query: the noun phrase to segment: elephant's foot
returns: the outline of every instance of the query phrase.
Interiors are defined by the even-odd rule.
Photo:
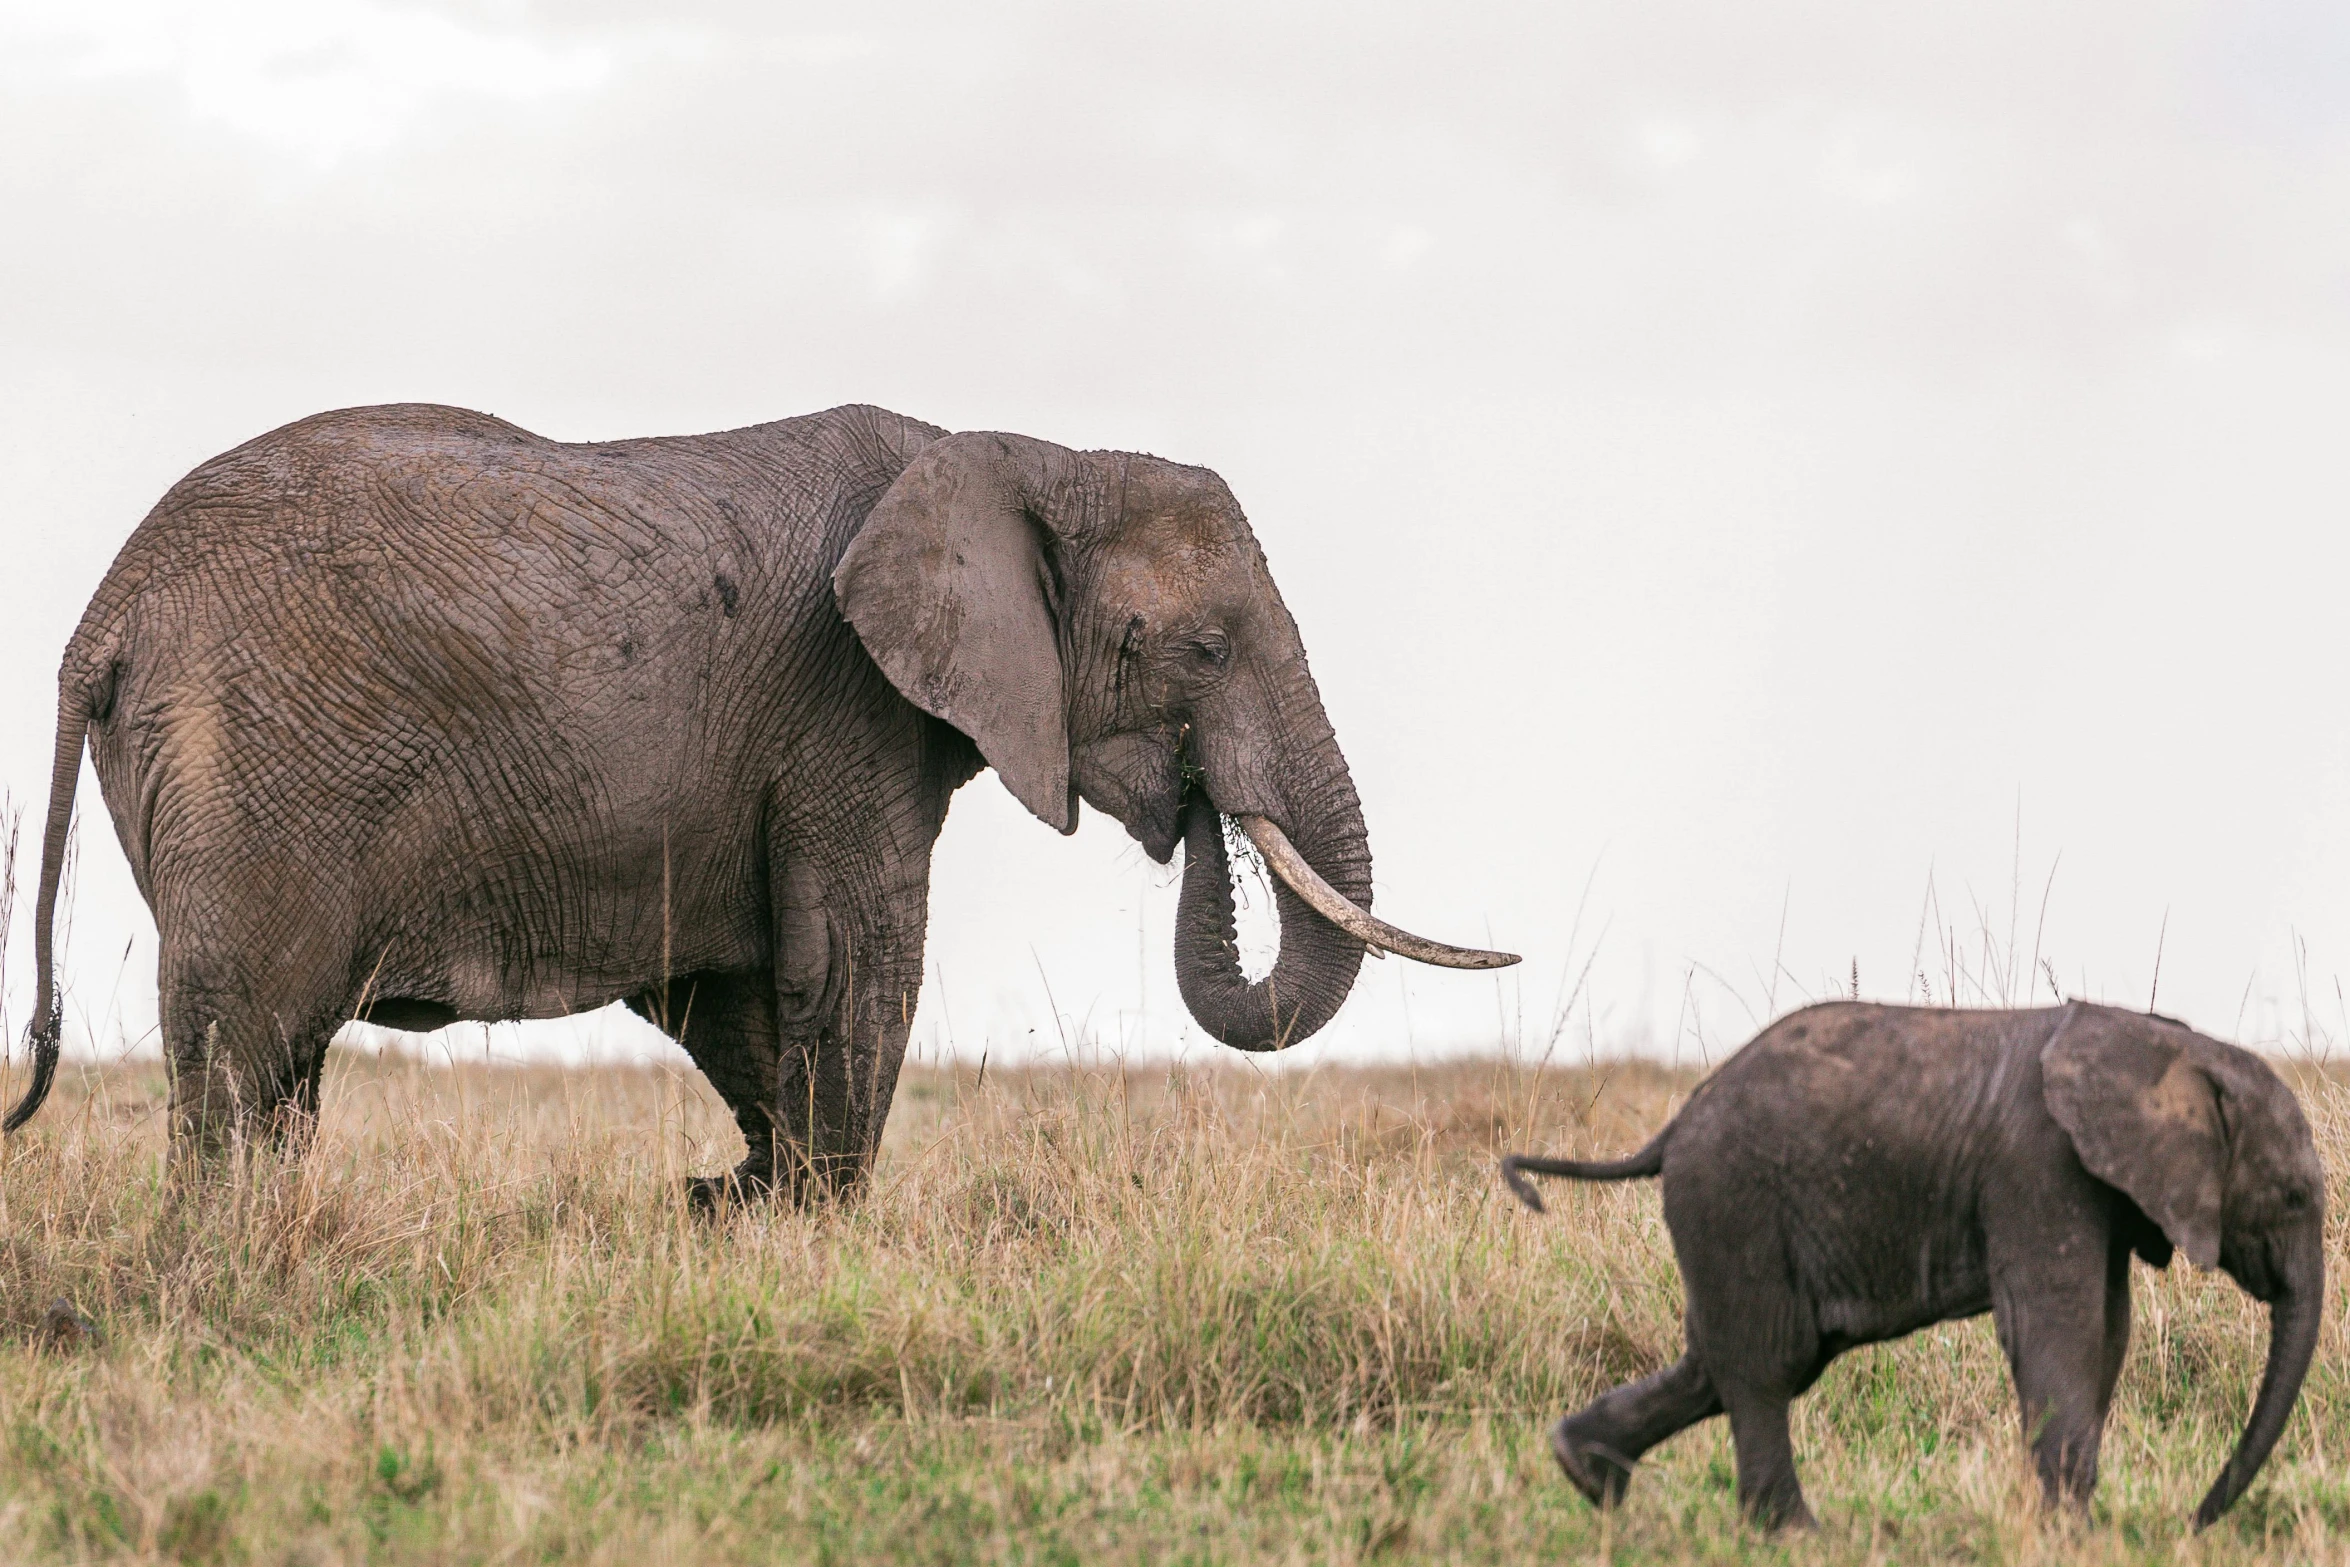
[[[1817,1530],[1817,1520],[1799,1495],[1792,1503],[1763,1503],[1747,1511],[1747,1522],[1767,1533],[1775,1534],[1788,1531],[1809,1532]]]
[[[1635,1461],[1574,1431],[1571,1416],[1561,1418],[1550,1430],[1550,1445],[1556,1462],[1570,1483],[1596,1507],[1610,1508],[1618,1504],[1627,1490]]]
[[[851,1199],[861,1190],[870,1159],[837,1155],[810,1159],[785,1144],[772,1158],[747,1159],[724,1175],[687,1178],[685,1190],[688,1203],[697,1212],[714,1213],[723,1207],[743,1207],[755,1202],[787,1201],[801,1207]]]
[[[786,1183],[777,1183],[771,1168],[755,1167],[747,1159],[744,1164],[722,1175],[688,1177],[684,1185],[688,1208],[698,1215],[714,1216],[730,1209],[745,1208],[756,1202],[769,1202],[786,1191]]]

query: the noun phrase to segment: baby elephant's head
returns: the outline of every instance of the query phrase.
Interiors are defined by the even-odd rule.
[[[2271,1310],[2270,1346],[2263,1380],[2238,1448],[2197,1511],[2198,1528],[2217,1518],[2248,1485],[2283,1430],[2314,1352],[2322,1318],[2324,1174],[2309,1127],[2292,1092],[2268,1065],[2250,1052],[2206,1038],[2168,1019],[2084,1009],[2075,1010],[2041,1053],[2045,1100],[2090,1173],[2126,1194],[2180,1251],[2201,1268],[2221,1267]]]

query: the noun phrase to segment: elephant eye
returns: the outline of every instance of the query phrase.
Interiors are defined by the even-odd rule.
[[[1229,646],[1221,634],[1210,632],[1195,638],[1190,644],[1190,652],[1196,660],[1213,668],[1222,669],[1229,660]]]

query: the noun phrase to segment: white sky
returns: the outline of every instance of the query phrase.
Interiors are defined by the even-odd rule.
[[[1858,985],[1865,996],[1999,997],[2040,952],[2066,991],[2145,1004],[2160,951],[2160,1005],[2224,1035],[2288,1044],[2350,1035],[2350,727],[2344,724],[2350,309],[2350,11],[2316,4],[1303,6],[223,3],[0,0],[0,776],[38,822],[58,651],[115,548],[172,480],[207,455],[319,408],[400,399],[467,404],[568,439],[715,429],[866,399],[948,425],[1157,452],[1219,469],[1249,510],[1300,625],[1369,812],[1382,912],[1435,936],[1526,952],[1503,982],[1377,962],[1307,1059],[1547,1041],[1562,983],[1590,968],[1561,1048],[1721,1054],[1773,1008]],[[1165,1047],[1181,1030],[1167,948],[1174,886],[1101,816],[1062,841],[984,777],[959,796],[937,859],[930,986],[916,1036],[1005,1055],[1067,1030]],[[78,1030],[115,1049],[153,1023],[152,933],[87,779],[88,836],[67,969]],[[8,950],[13,1026],[29,1003],[29,893]]]

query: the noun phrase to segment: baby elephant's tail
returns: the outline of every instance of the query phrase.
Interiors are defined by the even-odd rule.
[[[1538,1193],[1526,1178],[1528,1174],[1565,1177],[1593,1181],[1613,1181],[1656,1176],[1661,1172],[1665,1145],[1671,1129],[1669,1125],[1639,1151],[1624,1158],[1611,1161],[1583,1161],[1519,1155],[1504,1156],[1500,1169],[1506,1184],[1523,1203],[1536,1212],[1547,1211]]]

